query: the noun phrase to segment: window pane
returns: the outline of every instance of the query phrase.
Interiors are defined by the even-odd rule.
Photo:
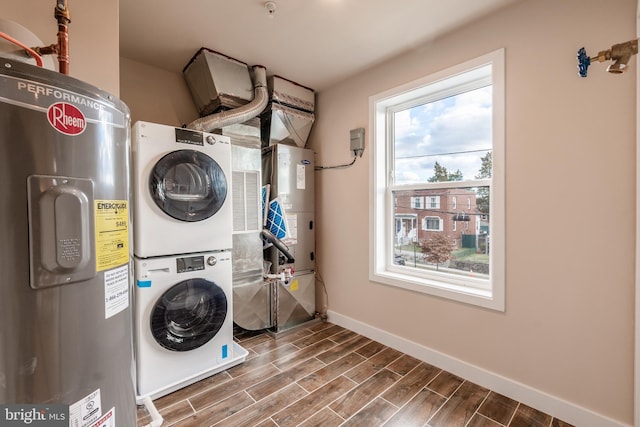
[[[480,187],[460,187],[456,188],[400,190],[393,191],[395,224],[394,263],[408,267],[439,271],[489,280],[490,245],[489,208],[490,186]],[[423,197],[427,200],[434,198],[439,199],[439,208],[435,210],[414,209],[410,201],[415,197]],[[470,200],[470,207],[459,205],[455,206],[454,201],[461,197]]]
[[[486,86],[459,94],[398,111],[393,114],[394,162],[394,185],[401,185],[428,182],[469,180],[475,178],[482,164],[481,158],[492,150],[492,86]]]

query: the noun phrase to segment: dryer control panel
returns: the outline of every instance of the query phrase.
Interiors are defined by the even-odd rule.
[[[205,270],[204,256],[194,256],[192,257],[188,257],[176,258],[176,263],[177,273],[182,273],[201,270]]]

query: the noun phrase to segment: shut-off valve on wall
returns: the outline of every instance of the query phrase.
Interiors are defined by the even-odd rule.
[[[587,77],[587,70],[592,61],[603,62],[609,60],[615,61],[607,67],[607,71],[614,74],[621,74],[626,70],[628,61],[630,60],[631,56],[638,53],[638,39],[636,39],[614,45],[608,50],[601,51],[594,57],[590,57],[588,56],[584,47],[578,50],[577,54],[579,75],[582,77]]]

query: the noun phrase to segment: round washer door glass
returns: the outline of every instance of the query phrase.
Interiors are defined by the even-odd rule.
[[[216,161],[202,152],[193,150],[178,150],[170,153],[161,158],[156,164],[151,174],[149,184],[150,193],[157,206],[168,215],[181,221],[194,222],[206,219],[214,215],[222,206],[227,196],[228,186],[224,172]]]
[[[158,300],[152,310],[150,324],[152,335],[159,344],[165,348],[175,351],[188,351],[199,347],[205,344],[215,336],[221,328],[226,318],[228,306],[224,291],[216,284],[204,279],[190,279],[178,283],[166,291]]]

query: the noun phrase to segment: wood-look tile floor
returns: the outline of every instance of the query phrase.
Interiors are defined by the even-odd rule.
[[[354,332],[330,323],[318,323],[311,326],[297,330],[275,339],[268,333],[234,330],[235,340],[250,353],[244,363],[155,400],[156,407],[165,420],[163,426],[188,427],[235,426],[283,427],[296,426],[309,427],[356,426],[371,427],[380,426],[481,427],[518,426],[571,427],[565,422],[362,336]],[[145,425],[149,419],[144,409],[138,409],[138,426]]]

